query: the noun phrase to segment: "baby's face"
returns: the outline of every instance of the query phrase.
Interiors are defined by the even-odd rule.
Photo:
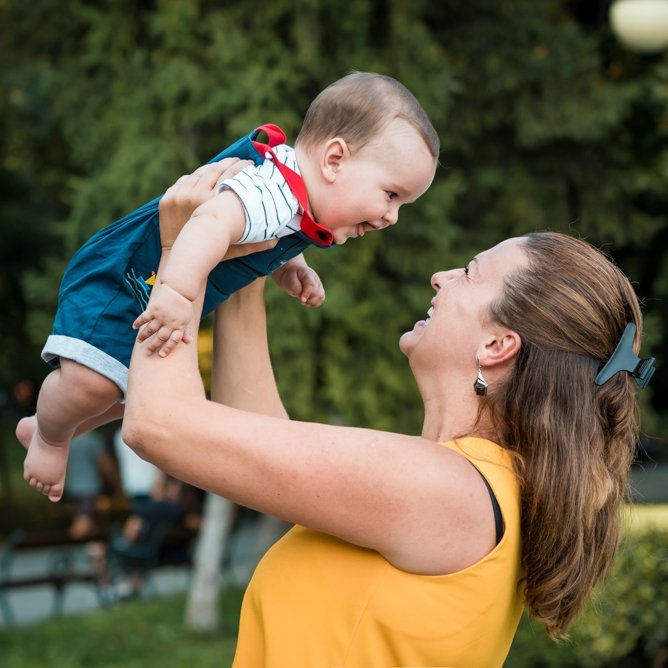
[[[424,140],[409,123],[401,119],[395,119],[371,142],[345,159],[342,163],[335,180],[318,201],[313,203],[318,222],[331,229],[337,244],[343,244],[350,238],[360,237],[370,231],[383,229],[397,222],[399,209],[403,204],[412,203],[428,189],[434,177],[437,161],[431,154]]]

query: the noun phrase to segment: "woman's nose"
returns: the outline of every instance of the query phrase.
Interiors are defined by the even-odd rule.
[[[434,290],[438,291],[447,281],[452,279],[456,274],[456,270],[447,270],[434,273],[431,278],[431,284]]]

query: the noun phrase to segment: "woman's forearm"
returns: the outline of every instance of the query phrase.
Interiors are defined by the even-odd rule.
[[[212,400],[232,407],[278,417],[288,417],[277,389],[269,352],[266,327],[266,314],[264,298],[265,279],[260,279],[234,294],[216,310],[214,333],[214,356],[212,386]]]

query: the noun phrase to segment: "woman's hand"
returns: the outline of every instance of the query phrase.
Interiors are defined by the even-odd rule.
[[[201,166],[192,173],[182,176],[171,186],[166,191],[159,204],[159,224],[162,248],[167,250],[171,248],[178,234],[197,207],[217,194],[216,185],[222,180],[232,177],[245,168],[252,165],[252,161],[235,158],[226,158],[221,161]]]
[[[159,224],[162,249],[168,251],[172,246],[177,236],[197,207],[217,194],[217,184],[223,180],[231,178],[248,166],[253,166],[253,161],[234,158],[226,158],[221,161],[201,166],[192,173],[180,177],[164,194],[159,204]],[[244,244],[230,246],[224,258],[226,260],[275,247],[278,240],[273,239],[264,242]]]

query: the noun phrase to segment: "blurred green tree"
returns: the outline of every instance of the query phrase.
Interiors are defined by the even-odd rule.
[[[414,0],[362,0],[342,6],[333,0],[276,0],[272,3],[201,0],[102,0],[98,3],[0,0],[0,54],[7,65],[0,74],[5,95],[0,103],[2,274],[1,382],[5,388],[25,373],[39,379],[46,371],[34,361],[50,326],[60,274],[69,256],[88,235],[155,195],[238,136],[264,122],[279,123],[293,140],[309,102],[320,89],[352,68],[382,71],[403,80],[424,104],[442,138],[441,168],[430,191],[416,204],[406,208],[397,227],[333,251],[309,251],[309,262],[322,274],[329,298],[318,310],[301,309],[274,289],[269,292],[272,345],[279,380],[290,412],[301,419],[323,418],[408,431],[420,429],[421,409],[408,369],[397,347],[398,336],[426,313],[430,298],[429,276],[437,269],[460,264],[476,252],[510,235],[545,228],[574,232],[605,248],[630,276],[648,307],[647,345],[662,365],[668,313],[661,305],[668,292],[668,231],[666,220],[668,62],[665,55],[641,56],[627,52],[611,35],[607,22],[608,0],[451,0],[445,4]],[[645,429],[655,435],[668,424],[662,393],[668,392],[668,378],[658,372],[645,399]]]

